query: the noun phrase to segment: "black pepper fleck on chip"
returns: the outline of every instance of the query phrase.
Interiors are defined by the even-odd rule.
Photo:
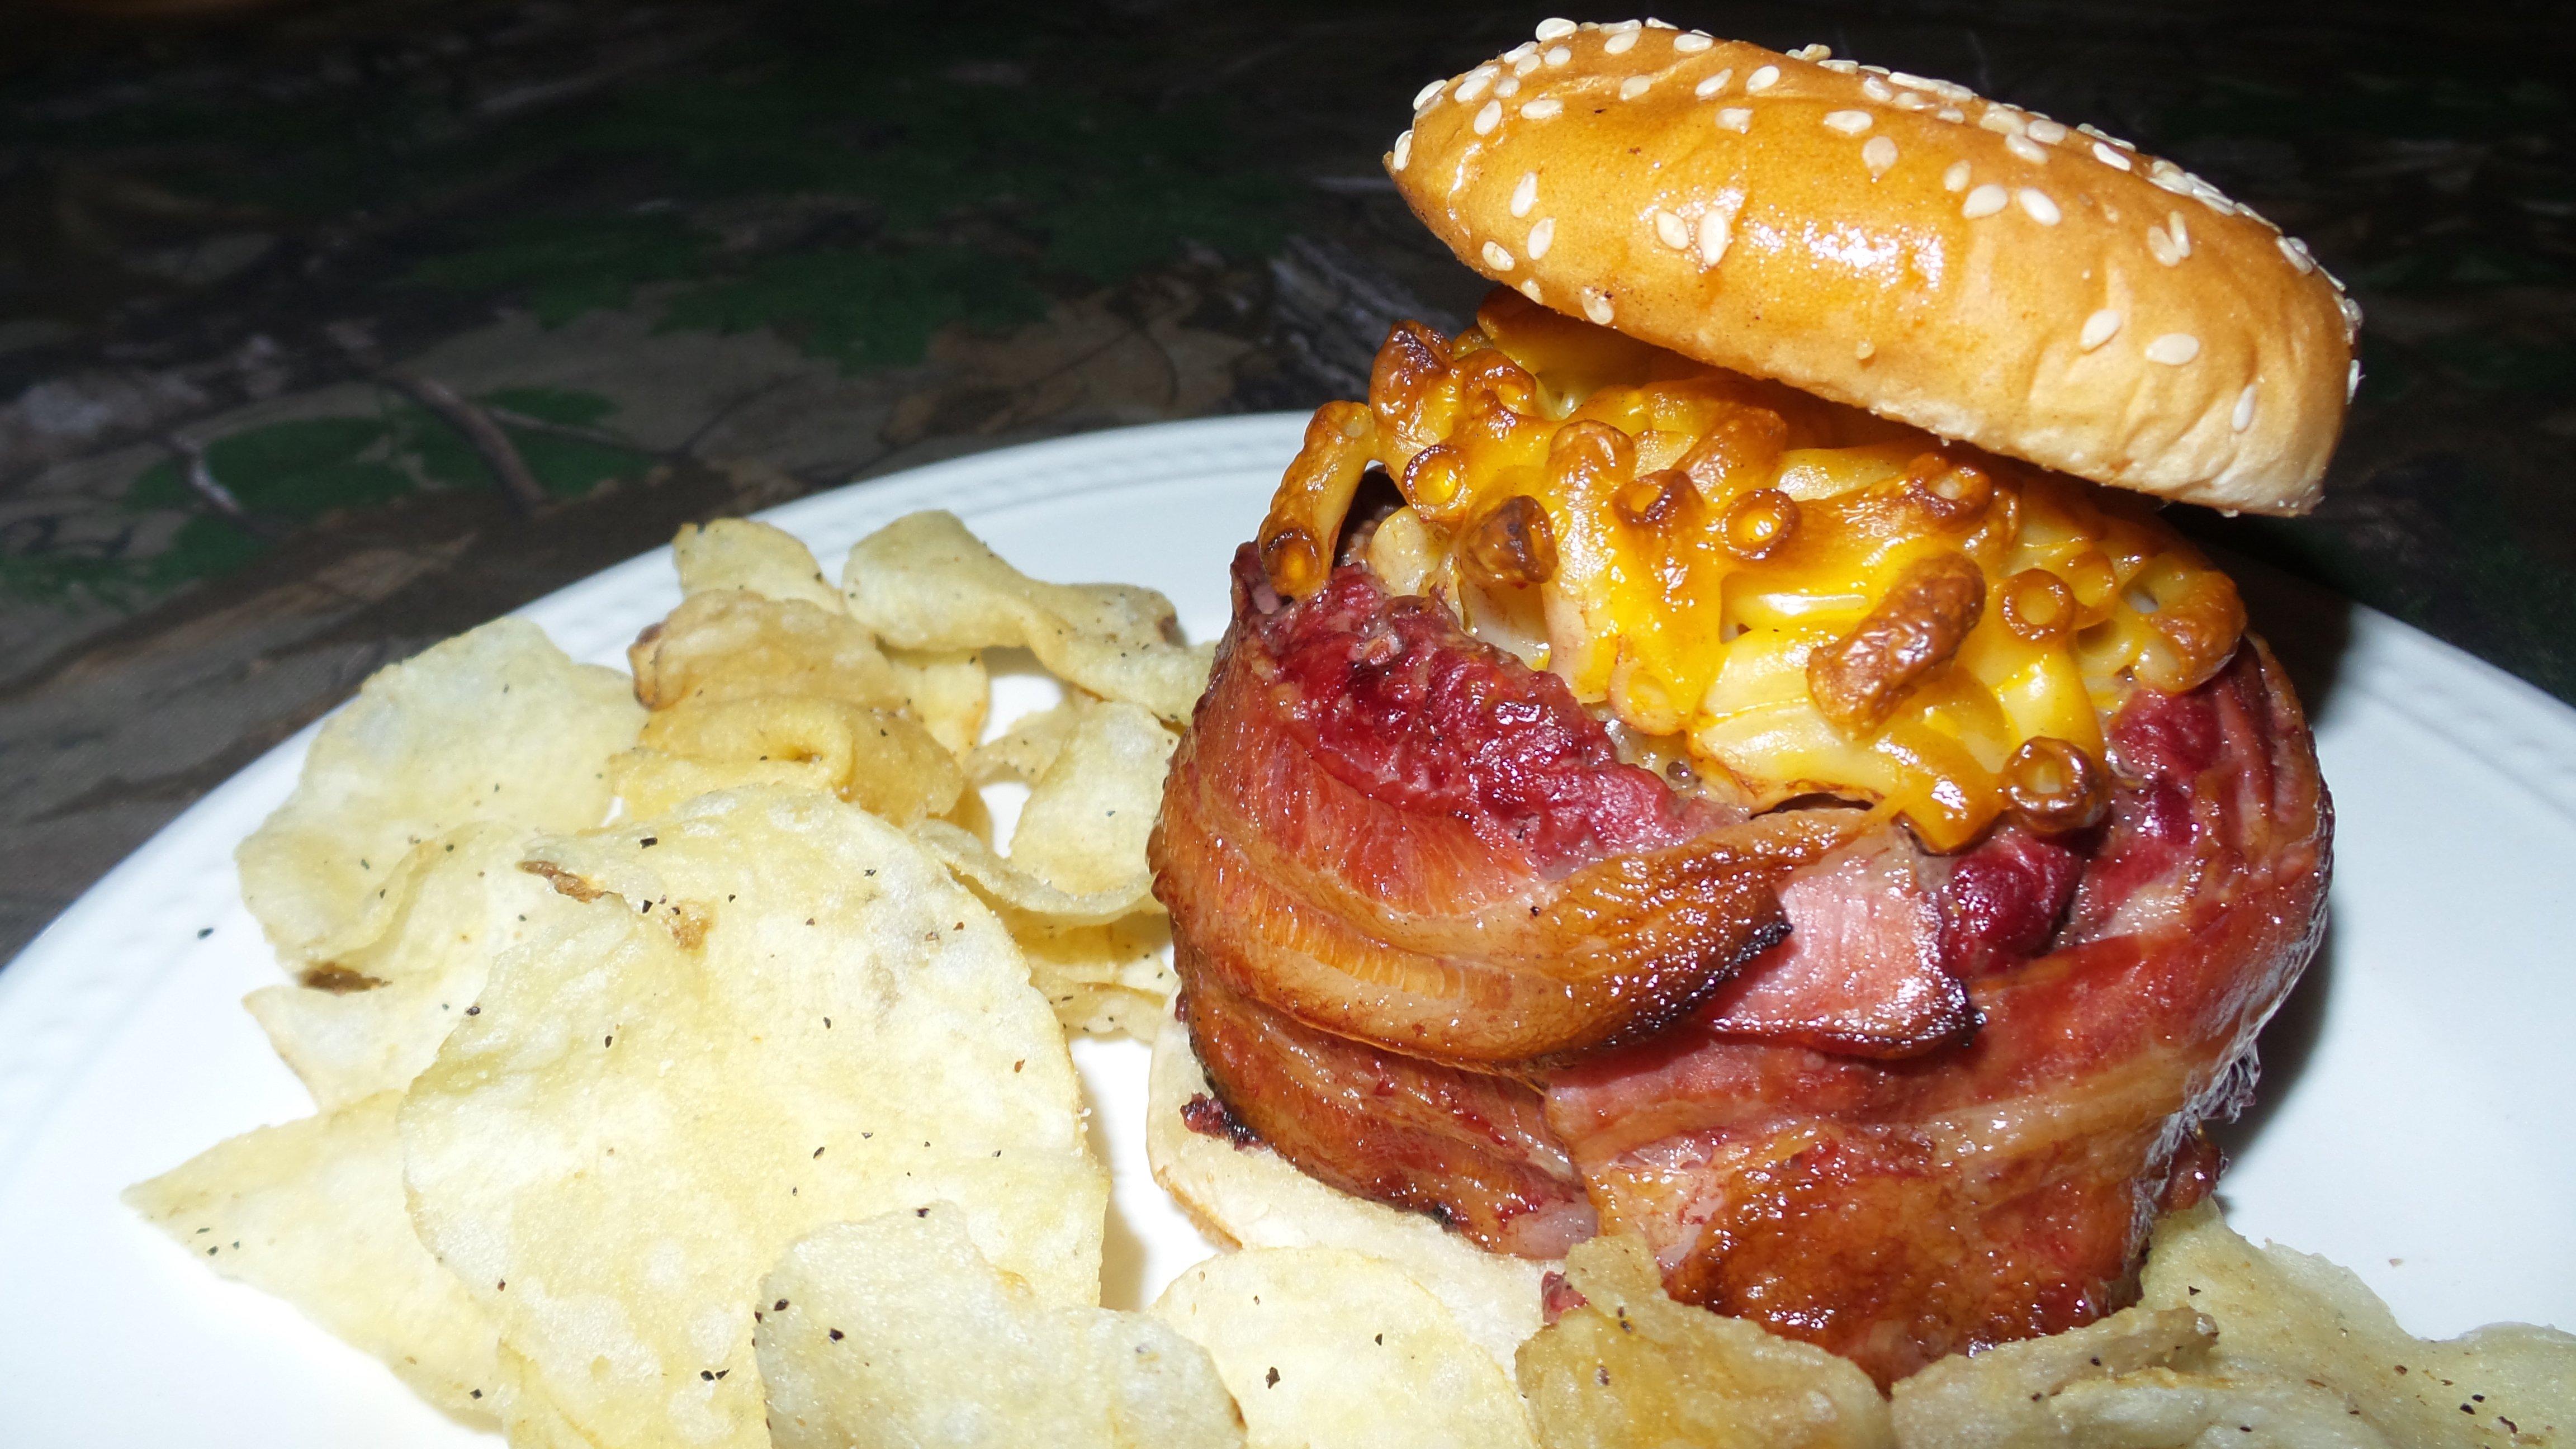
[[[197,939],[205,939],[211,935],[214,928],[212,926],[201,928],[196,933]]]
[[[785,1311],[789,1305],[789,1301],[783,1298],[776,1301],[773,1306],[773,1311]]]
[[[1274,1387],[1280,1380],[1280,1374],[1274,1365],[1268,1369],[1265,1379],[1265,1387]]]
[[[831,1328],[827,1330],[828,1337],[831,1341],[838,1342],[843,1340],[844,1336],[842,1331],[836,1328]]]

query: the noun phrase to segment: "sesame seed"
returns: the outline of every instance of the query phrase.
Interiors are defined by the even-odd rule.
[[[1681,216],[1669,210],[1657,209],[1653,214],[1653,226],[1659,240],[1665,245],[1677,250],[1687,248],[1691,242],[1689,225]]]
[[[1820,43],[1811,43],[1786,53],[1793,59],[1812,62],[1821,62],[1829,59],[1833,56],[1830,47]]]
[[[1473,102],[1482,96],[1495,78],[1495,73],[1491,67],[1480,67],[1461,80],[1452,93],[1455,100],[1463,104]]]
[[[1473,119],[1472,128],[1478,136],[1490,134],[1499,124],[1502,116],[1502,107],[1500,101],[1488,101],[1477,113]]]
[[[1552,217],[1540,219],[1530,230],[1525,244],[1528,257],[1533,261],[1543,258],[1552,244],[1554,221]]]
[[[1697,225],[1697,248],[1703,269],[1713,268],[1719,264],[1730,245],[1732,222],[1741,204],[1740,196],[1729,194],[1702,214]]]
[[[1649,29],[1672,30],[1677,28],[1669,22],[1650,16],[1644,20],[1645,27]]]
[[[1944,172],[1943,183],[1945,189],[1954,193],[1966,190],[1972,176],[1970,163],[1961,159],[1952,163]]]
[[[1409,129],[1399,135],[1394,144],[1391,157],[1391,170],[1401,172],[1406,168],[1414,133]]]
[[[1990,103],[1981,115],[1978,124],[1983,129],[2013,136],[2021,136],[2027,127],[2020,113],[2011,107]]]
[[[2052,198],[2038,189],[2025,187],[2017,190],[2016,199],[2025,213],[2042,225],[2055,226],[2062,220],[2062,213]]]
[[[1586,317],[1596,325],[1607,326],[1613,322],[1614,312],[1612,301],[1606,293],[1587,289],[1583,294],[1582,303]]]
[[[1893,103],[1897,109],[1910,112],[1916,112],[1931,108],[1934,104],[1931,99],[1917,92],[1911,91],[1901,91],[1894,94]]]
[[[2348,335],[2357,334],[2362,325],[2363,317],[2362,310],[2358,303],[2348,296],[2343,296],[2338,299],[2346,323]]]
[[[2199,355],[2201,345],[2197,337],[2187,333],[2168,333],[2156,337],[2144,348],[2144,355],[2151,361],[2170,366],[2179,366],[2191,362]]]
[[[1514,267],[1514,259],[1510,252],[1495,242],[1488,240],[1483,244],[1482,253],[1483,260],[1494,269],[1506,271]]]
[[[1533,170],[1525,173],[1515,187],[1510,198],[1510,214],[1515,218],[1525,217],[1534,206],[1537,198],[1538,174]]]
[[[2150,225],[2147,234],[2147,246],[2152,256],[2161,264],[2168,267],[2177,266],[2188,254],[2187,247],[2178,244],[2162,225]]]
[[[1632,100],[1641,95],[1652,85],[1652,77],[1643,75],[1627,77],[1620,85],[1618,93],[1620,100]]]
[[[1715,118],[1717,126],[1722,129],[1743,133],[1748,132],[1753,113],[1749,108],[1725,108],[1718,111]]]
[[[1519,56],[1512,61],[1512,71],[1515,78],[1526,76],[1540,67],[1541,62],[1533,46],[1529,46],[1530,53]]]
[[[1712,97],[1721,91],[1731,82],[1734,73],[1731,67],[1703,79],[1694,86],[1694,95],[1703,100]]]
[[[1571,48],[1560,45],[1549,48],[1541,57],[1548,67],[1563,67],[1571,61]]]
[[[2180,212],[2169,212],[2166,224],[2167,233],[2182,256],[2187,257],[2192,253],[2192,244],[2185,219]]]
[[[2009,134],[2004,137],[2005,148],[2015,157],[2034,164],[2045,164],[2048,158],[2046,150],[2023,135]]]
[[[1526,41],[1503,53],[1501,59],[1517,64],[1536,55],[1538,48],[1537,41]]]
[[[1518,284],[1518,290],[1534,303],[1544,304],[1542,292],[1538,280],[1529,277]]]
[[[2079,123],[2076,128],[2078,132],[2126,151],[2135,151],[2134,144],[2108,133],[2089,123]]]
[[[1628,20],[1604,23],[1600,28],[1606,33],[1613,34],[1625,33],[1632,34],[1639,32],[1645,22],[1633,18]]]
[[[1712,48],[1715,40],[1704,32],[1692,31],[1683,33],[1675,37],[1673,44],[1675,51],[1682,54],[1697,54]]]
[[[1635,45],[1637,38],[1637,31],[1622,31],[1610,35],[1604,43],[1604,53],[1611,55],[1623,54]]]
[[[2115,169],[2126,172],[2132,170],[2132,164],[2123,152],[2099,140],[2092,143],[2092,153],[2096,160]]]
[[[1972,219],[1993,215],[2003,210],[2007,204],[2008,194],[2002,186],[1990,183],[1977,186],[1967,194],[1962,207],[1962,216]]]
[[[1966,121],[1965,112],[1955,107],[1944,107],[1935,113],[1938,119],[1954,124],[1961,124]]]
[[[1864,94],[1871,99],[1883,103],[1893,103],[1896,94],[1892,88],[1875,76],[1868,76],[1861,82]]]
[[[1855,357],[1857,361],[1866,362],[1874,356],[1875,346],[1871,340],[1863,339],[1856,344],[1855,351]]]
[[[2187,194],[2192,190],[2187,175],[2180,167],[2169,161],[2158,159],[2150,163],[2148,175],[2150,182],[2162,189],[2178,194]]]
[[[1552,118],[1562,111],[1562,102],[1556,97],[1541,97],[1524,104],[1519,110],[1524,119],[1543,120]]]
[[[1519,80],[1515,77],[1507,77],[1498,83],[1494,90],[1494,95],[1499,99],[1507,99],[1517,94],[1520,88]]]
[[[1888,137],[1878,135],[1865,143],[1862,149],[1862,157],[1874,179],[1884,175],[1897,162],[1899,152],[1896,143]]]
[[[1540,21],[1535,30],[1536,40],[1543,43],[1557,40],[1573,33],[1577,28],[1574,22],[1560,17],[1551,17]]]
[[[2079,335],[2079,345],[2084,352],[2094,351],[2110,340],[2120,329],[2123,319],[2119,310],[2105,308],[2094,312],[2083,322]]]
[[[1413,101],[1413,108],[1416,113],[1422,112],[1437,102],[1445,90],[1448,83],[1445,79],[1431,81],[1419,91]]]
[[[2363,375],[2360,361],[2356,359],[2349,364],[2347,383],[2347,401],[2350,402],[2357,394],[2358,387]]]
[[[2231,427],[2234,432],[2243,433],[2249,429],[2253,421],[2258,388],[2257,384],[2249,383],[2239,394],[2231,414]]]
[[[1826,128],[1846,136],[1856,136],[1870,129],[1874,119],[1868,112],[1859,110],[1840,110],[1826,114],[1822,121]]]
[[[1847,59],[1822,59],[1818,63],[1823,69],[1846,75],[1854,73],[1858,70],[1858,62]]]
[[[1780,72],[1777,66],[1765,65],[1755,70],[1748,78],[1746,88],[1749,93],[1758,93],[1768,89],[1777,83],[1780,78]]]
[[[2037,117],[2028,122],[2027,134],[2032,141],[2052,146],[2064,141],[2069,129],[2061,123],[2045,117]]]
[[[1891,71],[1888,77],[1895,85],[1918,90],[1939,91],[1941,83],[1912,73]]]

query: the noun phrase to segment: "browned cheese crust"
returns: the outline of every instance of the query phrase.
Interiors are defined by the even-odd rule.
[[[2101,134],[1978,98],[1957,84],[1860,67],[1811,46],[1793,56],[1652,24],[1575,27],[1551,20],[1538,39],[1421,94],[1414,123],[1384,159],[1413,211],[1470,267],[1549,306],[1717,365],[1775,380],[1955,439],[2100,482],[2228,509],[2294,514],[2312,507],[2357,374],[2351,348],[2360,313],[2300,244],[2191,174]]]

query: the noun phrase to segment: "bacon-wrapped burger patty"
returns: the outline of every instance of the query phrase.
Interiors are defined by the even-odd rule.
[[[1170,778],[1152,857],[1173,924],[1185,1022],[1233,1127],[1343,1190],[1429,1213],[1493,1251],[1547,1259],[1601,1230],[1642,1235],[1676,1295],[1845,1353],[1886,1382],[1944,1354],[2081,1325],[2125,1302],[2152,1213],[2205,1195],[2219,1167],[2202,1129],[2251,1090],[2254,1037],[2311,956],[2322,919],[2332,817],[2299,706],[2223,575],[2123,488],[2287,512],[2308,504],[2340,420],[2351,323],[2334,287],[2256,217],[2164,179],[2161,163],[1946,86],[1640,27],[1583,27],[1443,83],[1388,161],[1415,210],[1500,288],[1457,338],[1401,323],[1379,355],[1368,400],[1321,409],[1257,539],[1234,560],[1234,622]],[[2020,183],[2040,199],[1997,217],[1974,188]]]

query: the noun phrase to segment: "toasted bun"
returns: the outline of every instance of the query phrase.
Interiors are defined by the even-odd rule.
[[[1941,82],[1858,67],[1813,46],[1792,56],[1657,25],[1546,22],[1538,40],[1421,93],[1414,127],[1398,138],[1385,163],[1411,208],[1471,267],[1552,307],[1713,364],[1769,378],[1955,439],[2099,482],[2229,509],[2292,514],[2312,507],[2351,392],[2357,311],[2300,244],[2175,165]]]

